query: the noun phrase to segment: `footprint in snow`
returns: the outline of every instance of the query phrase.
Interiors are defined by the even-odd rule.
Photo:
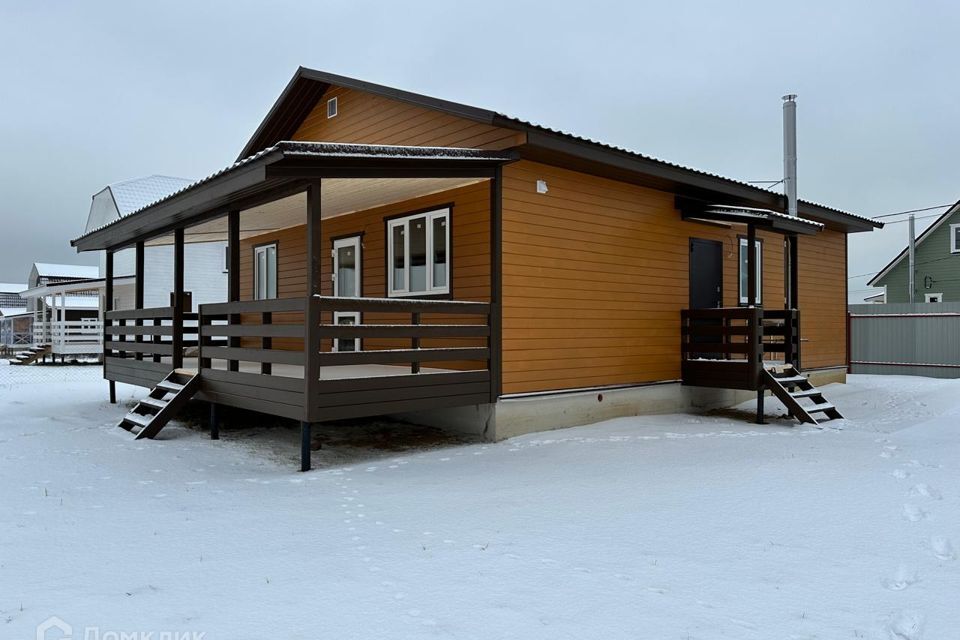
[[[886,628],[890,640],[920,640],[922,633],[924,622],[924,617],[920,614],[913,612],[898,612],[889,616]]]
[[[902,513],[904,518],[912,522],[917,522],[926,518],[927,514],[925,511],[916,505],[907,503],[908,504],[904,504]]]
[[[920,496],[934,500],[942,500],[942,495],[938,490],[925,483],[921,483],[914,485],[911,489],[911,494],[913,495]]]
[[[929,549],[934,556],[941,560],[952,560],[956,558],[956,555],[952,545],[949,539],[943,536],[931,536],[929,543]]]
[[[887,589],[893,591],[901,591],[914,584],[919,580],[916,568],[901,564],[893,575],[881,581],[882,585]]]
[[[903,469],[895,469],[891,475],[895,478],[902,480],[907,478],[910,476],[909,472]]]

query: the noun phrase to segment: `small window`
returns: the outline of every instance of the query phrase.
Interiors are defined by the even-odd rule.
[[[445,294],[450,292],[449,281],[450,277],[449,260],[450,251],[449,209],[442,209],[388,221],[387,231],[389,296]]]
[[[332,118],[338,115],[338,101],[337,97],[334,97],[327,100],[327,119]]]
[[[267,299],[273,299],[277,297],[277,244],[262,245],[254,248],[254,299],[258,300]]]
[[[925,296],[925,302],[930,303],[938,303],[943,302],[943,293],[926,293]]]
[[[739,302],[744,305],[748,304],[748,264],[749,260],[748,251],[748,242],[746,238],[739,238]],[[755,304],[759,305],[762,301],[762,242],[757,239],[756,244],[757,263],[756,266],[756,278],[757,286]]]
[[[951,253],[960,253],[960,224],[951,224],[950,227],[950,249]]]

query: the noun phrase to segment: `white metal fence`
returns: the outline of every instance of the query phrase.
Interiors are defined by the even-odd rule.
[[[913,375],[943,378],[960,378],[960,302],[941,303],[906,303],[849,305],[849,356],[851,373]]]

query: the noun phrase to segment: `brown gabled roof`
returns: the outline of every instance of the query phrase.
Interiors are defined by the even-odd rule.
[[[726,197],[731,204],[785,211],[784,195],[751,184],[650,157],[631,150],[576,135],[505,114],[304,67],[300,67],[241,152],[238,161],[280,141],[289,139],[330,86],[349,88],[412,104],[485,124],[525,132],[528,142],[520,149],[523,157],[548,162],[562,161],[567,165],[589,173],[596,173],[657,188],[674,190],[687,196],[712,201],[718,194]],[[865,231],[883,227],[882,223],[854,214],[801,199],[798,208],[802,216],[849,231]]]

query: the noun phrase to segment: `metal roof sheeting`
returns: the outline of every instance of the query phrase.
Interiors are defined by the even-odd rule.
[[[99,277],[99,269],[97,266],[75,265],[48,263],[39,263],[33,263],[39,277],[58,277],[78,279],[82,279],[95,278]]]
[[[115,202],[120,217],[124,217],[171,193],[175,192],[194,182],[190,179],[161,175],[153,175],[115,183],[108,186]]]

